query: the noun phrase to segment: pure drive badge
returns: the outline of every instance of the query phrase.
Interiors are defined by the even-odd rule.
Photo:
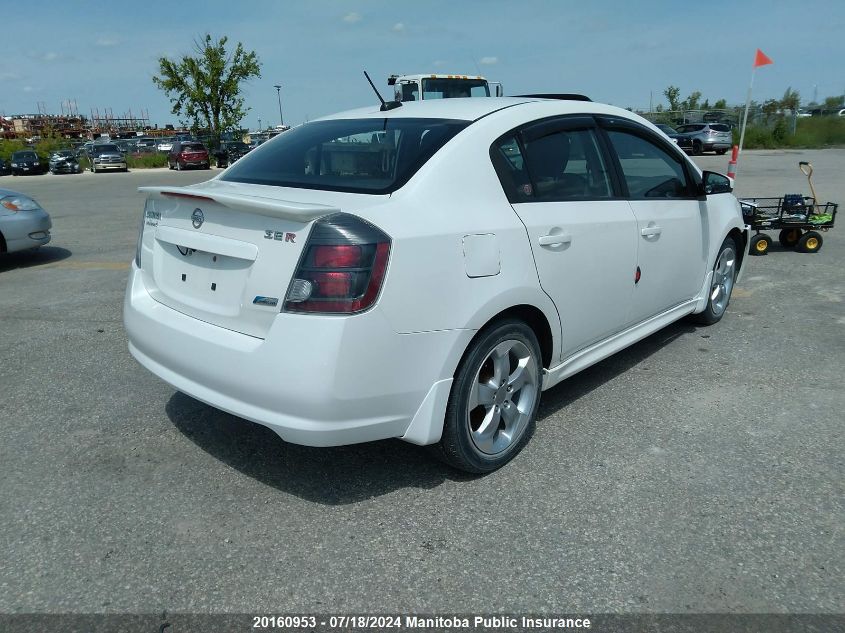
[[[253,301],[253,304],[259,305],[270,306],[276,306],[278,303],[278,298],[274,297],[256,296]]]

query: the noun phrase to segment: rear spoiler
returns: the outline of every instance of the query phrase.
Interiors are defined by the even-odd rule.
[[[276,217],[296,221],[306,222],[341,211],[338,207],[273,199],[264,197],[243,195],[234,195],[221,192],[208,192],[187,187],[139,187],[138,192],[146,193],[153,197],[166,198],[182,198],[188,200],[195,200],[198,204],[204,202],[213,202],[232,209],[252,212],[270,217]]]

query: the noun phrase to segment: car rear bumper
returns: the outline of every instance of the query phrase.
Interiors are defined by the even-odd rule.
[[[439,440],[453,369],[447,360],[470,341],[472,330],[455,330],[397,335],[377,309],[351,317],[318,316],[280,313],[264,339],[245,335],[192,318],[155,301],[146,290],[139,270],[133,263],[124,303],[124,322],[132,355],[147,369],[177,389],[209,405],[269,427],[288,442],[313,446],[335,446],[405,436],[413,426],[413,436],[404,438],[421,444]]]

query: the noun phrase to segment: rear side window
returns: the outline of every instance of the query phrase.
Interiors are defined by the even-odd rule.
[[[370,118],[321,121],[306,124],[288,131],[249,153],[230,168],[222,179],[227,181],[279,186],[364,193],[391,193],[403,185],[447,142],[468,125],[470,121],[437,119],[402,118],[380,119]]]
[[[693,196],[693,191],[688,182],[680,157],[673,156],[654,143],[638,135],[619,130],[608,130],[608,136],[618,157],[630,198],[681,198]]]
[[[609,198],[613,195],[608,172],[592,129],[578,130],[561,130],[524,143],[521,148],[514,136],[507,136],[499,140],[492,149],[492,157],[504,189],[512,202],[583,200]]]

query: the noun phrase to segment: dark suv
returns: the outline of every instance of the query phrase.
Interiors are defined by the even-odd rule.
[[[13,175],[34,174],[44,174],[47,170],[47,162],[40,160],[35,151],[27,150],[22,151],[14,152],[11,157],[11,171]]]
[[[720,155],[725,154],[732,145],[732,135],[730,127],[726,124],[714,123],[697,123],[681,125],[677,129],[674,137],[680,148],[695,155],[699,155],[706,151],[713,151]]]

